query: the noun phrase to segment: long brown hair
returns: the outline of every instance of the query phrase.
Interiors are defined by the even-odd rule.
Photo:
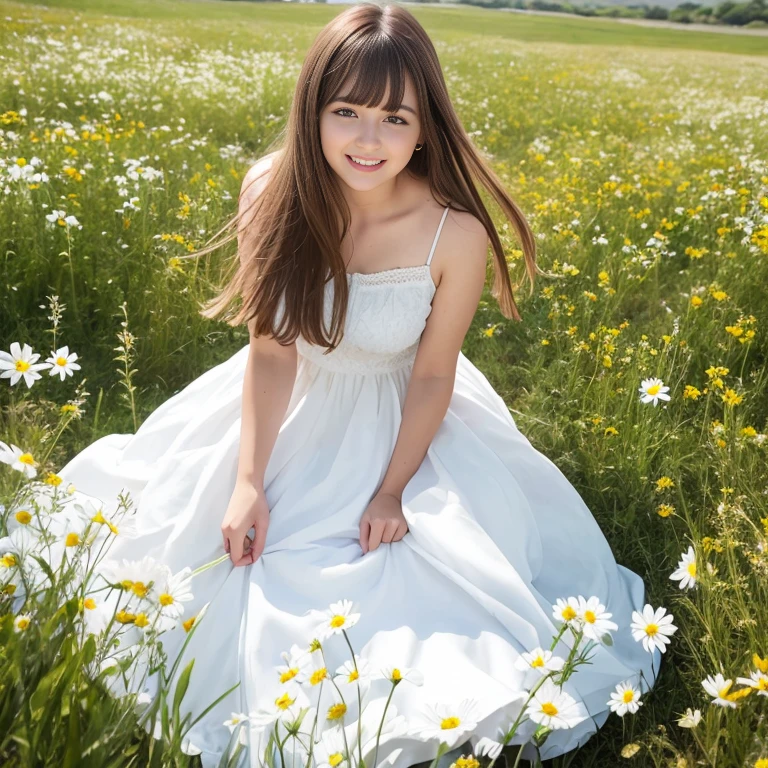
[[[293,342],[299,334],[310,343],[334,349],[343,335],[349,290],[340,246],[350,226],[351,215],[335,175],[323,155],[319,137],[319,116],[351,75],[355,83],[345,101],[370,107],[379,106],[389,84],[389,102],[381,109],[396,112],[403,98],[406,71],[414,83],[423,129],[423,150],[414,153],[406,167],[414,176],[427,179],[434,198],[444,206],[473,213],[484,225],[495,257],[495,276],[491,292],[505,317],[520,320],[501,241],[474,183],[478,182],[490,193],[515,229],[521,245],[532,293],[535,273],[546,274],[537,266],[534,234],[521,211],[470,140],[451,103],[435,48],[422,26],[408,10],[396,4],[378,5],[370,2],[354,5],[338,15],[321,30],[304,60],[285,130],[270,147],[272,162],[258,196],[248,211],[253,226],[245,228],[234,275],[220,294],[205,304],[200,314],[215,319],[240,296],[243,304],[224,319],[232,326],[252,321],[254,335],[270,335],[284,345]],[[335,281],[330,330],[325,328],[322,309],[328,274]],[[207,253],[238,236],[236,230],[222,241],[187,256],[194,257]],[[240,230],[241,210],[212,239],[230,229]]]

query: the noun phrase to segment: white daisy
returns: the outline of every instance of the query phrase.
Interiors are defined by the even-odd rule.
[[[131,595],[131,602],[150,600],[153,583],[164,583],[171,575],[170,569],[164,564],[157,561],[149,556],[145,556],[141,561],[129,561],[124,559],[119,563],[113,560],[107,560],[101,564],[100,569],[102,574],[110,583],[118,585]]]
[[[67,375],[72,376],[75,370],[80,370],[81,366],[75,362],[78,358],[77,353],[69,353],[69,346],[64,346],[52,353],[46,360],[50,365],[49,376],[59,375],[63,382]]]
[[[338,756],[343,750],[345,733],[351,759],[349,765],[356,766],[361,752],[365,765],[375,766],[384,766],[391,763],[391,757],[379,761],[376,747],[378,739],[379,748],[393,738],[407,734],[408,725],[404,717],[399,714],[394,703],[390,701],[388,705],[383,699],[378,699],[363,708],[361,723],[357,719],[351,720],[346,726],[340,723],[324,729],[316,749],[318,766],[323,765],[331,766],[338,765]],[[314,716],[304,718],[304,722],[313,723]]]
[[[64,227],[64,220],[66,216],[66,211],[57,209],[55,209],[45,216],[46,220],[51,223],[59,224]]]
[[[283,650],[281,657],[285,663],[275,666],[280,683],[288,686],[306,682],[314,671],[322,664],[322,659],[294,643],[289,652]]]
[[[404,680],[405,680],[417,686],[422,686],[424,679],[423,674],[415,668],[391,666],[387,666],[372,675],[373,679],[383,678],[397,685]]]
[[[680,727],[687,728],[693,728],[697,727],[702,717],[700,709],[693,710],[689,707],[686,712],[677,722]]]
[[[0,351],[0,378],[10,378],[10,385],[14,385],[23,377],[27,387],[31,388],[32,384],[42,376],[37,372],[49,368],[49,363],[36,363],[41,354],[32,352],[32,348],[25,342],[22,350],[18,342],[13,342],[10,346],[10,353]]]
[[[31,478],[36,477],[38,464],[31,453],[23,450],[14,444],[8,445],[0,440],[0,461],[9,465],[13,468],[24,473],[26,477]]]
[[[325,612],[323,620],[318,626],[315,633],[321,641],[326,639],[335,634],[339,634],[355,625],[358,621],[360,617],[360,613],[353,613],[353,602],[345,599],[332,604]]]
[[[558,598],[556,604],[553,605],[553,616],[556,620],[570,625],[573,629],[578,630],[581,626],[582,622],[579,613],[579,603],[576,597],[571,596],[566,599]]]
[[[689,546],[688,551],[682,555],[681,559],[678,563],[677,568],[670,576],[670,580],[680,580],[679,588],[683,589],[687,588],[691,589],[697,586],[696,574],[697,572],[697,567],[694,548]]]
[[[539,647],[537,647],[529,652],[523,652],[514,662],[515,667],[520,670],[526,671],[530,669],[536,670],[540,675],[545,676],[554,671],[558,671],[563,668],[565,661],[560,657],[554,656],[552,652]]]
[[[730,698],[734,694],[729,692],[733,682],[730,678],[726,680],[720,672],[714,676],[708,675],[706,679],[702,681],[702,685],[707,693],[713,697],[711,703],[724,707],[737,708],[737,701]]]
[[[550,679],[546,679],[533,695],[525,711],[526,715],[534,722],[552,729],[571,728],[585,719],[588,715],[583,704],[577,701]]]
[[[667,394],[669,387],[664,385],[662,380],[658,378],[649,378],[643,380],[639,388],[640,398],[643,403],[647,403],[652,402],[655,407],[659,400],[669,401],[672,398]]]
[[[660,607],[654,611],[650,604],[646,604],[641,613],[633,610],[631,628],[633,637],[638,642],[642,641],[644,649],[651,653],[656,647],[663,653],[666,649],[666,645],[670,642],[669,638],[677,631],[677,627],[672,623],[674,616],[670,614],[666,615],[666,608]]]
[[[633,714],[637,712],[639,708],[643,703],[640,699],[641,693],[630,683],[625,681],[617,684],[615,691],[611,693],[610,699],[607,703],[612,711],[623,717],[628,712]]]
[[[604,635],[608,634],[610,637],[610,630],[618,630],[618,625],[614,622],[609,620],[613,613],[605,612],[605,607],[600,602],[598,597],[592,596],[586,601],[583,596],[579,595],[578,600],[579,607],[578,612],[582,625],[584,637],[601,642]]]
[[[295,720],[299,714],[303,696],[301,690],[296,688],[281,690],[275,698],[266,705],[248,714],[248,719],[252,726],[258,729],[270,729],[277,721],[288,722]]]
[[[485,736],[480,738],[474,746],[475,754],[479,756],[487,756],[495,760],[500,755],[504,745],[500,742],[495,741],[489,737]],[[504,733],[503,729],[500,729],[500,734],[503,738]]]
[[[344,736],[344,731],[341,726],[337,726],[323,731],[320,742],[316,744],[314,756],[316,760],[317,768],[337,768],[346,760],[350,766],[354,764],[348,757]]]
[[[22,614],[18,614],[14,619],[14,631],[19,632],[24,631],[28,628],[32,621],[32,615],[28,613],[24,613]]]
[[[350,659],[336,669],[334,677],[335,682],[343,687],[355,686],[359,685],[362,689],[367,687],[371,678],[370,663],[366,660],[355,653],[354,662]]]
[[[472,699],[464,699],[460,703],[442,702],[432,705],[427,705],[426,709],[417,714],[411,727],[412,733],[425,739],[436,738],[441,742],[446,742],[451,749],[465,742],[476,727],[479,714],[476,701]]]
[[[231,735],[237,728],[238,732],[238,739],[241,744],[246,745],[247,741],[247,735],[246,730],[243,726],[247,724],[248,720],[248,716],[243,713],[238,713],[232,712],[230,719],[224,721],[223,725],[228,727]]]
[[[737,677],[737,682],[741,684],[749,686],[755,689],[761,695],[768,696],[768,675],[760,670],[751,671],[750,677]]]
[[[161,606],[161,611],[167,618],[179,618],[184,612],[183,603],[192,600],[194,596],[191,590],[192,570],[187,566],[176,574],[171,575],[170,569],[166,569],[162,577],[154,583],[152,590],[153,599]]]

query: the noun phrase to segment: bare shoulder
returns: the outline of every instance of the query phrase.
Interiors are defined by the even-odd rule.
[[[448,276],[453,281],[485,281],[488,248],[490,239],[483,223],[471,212],[449,209],[434,256],[436,263],[440,270],[440,283]]]
[[[281,149],[264,156],[251,166],[244,176],[240,194],[241,198],[245,196],[247,201],[251,201],[257,197],[263,189],[266,184],[268,176],[274,160],[279,156],[282,151]]]

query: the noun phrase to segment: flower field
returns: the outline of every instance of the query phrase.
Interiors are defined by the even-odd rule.
[[[551,612],[573,649],[566,659],[535,647],[518,660],[531,674],[524,713],[535,742],[584,718],[583,707],[558,688],[588,660],[588,648],[627,631],[649,652],[662,651],[660,677],[651,691],[643,680],[625,680],[611,697],[611,717],[584,747],[545,766],[768,768],[768,39],[627,27],[588,20],[527,18],[476,9],[412,8],[435,42],[452,98],[465,126],[525,212],[537,236],[538,263],[551,274],[515,290],[523,322],[506,319],[487,290],[462,349],[502,394],[522,432],[563,470],[594,514],[620,563],[644,576],[647,606],[619,628],[596,596],[561,595]],[[243,174],[281,132],[304,51],[337,7],[274,3],[52,1],[46,6],[0,1],[0,238],[0,763],[10,766],[55,765],[168,766],[201,764],[185,731],[200,713],[185,714],[182,698],[195,665],[180,666],[171,654],[206,616],[188,611],[196,574],[229,558],[172,572],[163,563],[110,561],[109,542],[133,531],[129,497],[107,515],[56,474],[72,455],[104,434],[133,432],[161,402],[248,343],[247,330],[203,319],[196,311],[225,278],[233,249],[186,261],[234,212]],[[356,622],[365,620],[366,606],[340,602],[319,608],[317,637],[298,638],[275,671],[286,683],[285,698],[220,724],[231,736],[231,766],[242,752],[246,730],[261,729],[270,765],[374,766],[382,739],[415,727],[434,741],[436,757],[466,742],[473,725],[472,701],[455,710],[438,706],[416,726],[397,716],[397,686],[421,684],[418,669],[370,669],[354,650]],[[510,729],[453,762],[456,768],[530,763],[507,743],[521,722],[510,721]],[[391,708],[345,718],[349,699],[362,711],[368,684],[378,678],[392,684]],[[522,280],[524,260],[510,228],[497,218],[513,280]],[[326,670],[323,644],[347,643],[349,664]],[[314,693],[323,686],[340,694],[332,708],[321,713]],[[156,671],[151,687],[141,665]]]

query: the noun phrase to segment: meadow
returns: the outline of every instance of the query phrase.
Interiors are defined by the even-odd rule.
[[[504,398],[522,432],[561,468],[591,508],[620,563],[644,576],[649,604],[666,608],[677,627],[656,683],[635,712],[612,716],[581,750],[551,762],[551,766],[768,768],[768,367],[768,39],[503,14],[479,9],[411,8],[434,39],[451,95],[467,131],[503,179],[536,231],[539,264],[553,274],[515,292],[523,322],[506,319],[487,290],[462,348]],[[67,554],[45,568],[34,588],[22,580],[16,543],[44,512],[21,509],[34,477],[38,496],[67,497],[56,469],[102,434],[133,432],[158,404],[247,344],[247,330],[203,319],[196,311],[225,278],[233,248],[190,261],[178,258],[203,246],[233,212],[244,173],[277,137],[284,123],[303,53],[338,6],[200,2],[57,0],[44,6],[0,0],[0,258],[0,347],[16,372],[31,370],[17,342],[59,368],[0,380],[0,722],[0,761],[4,765],[197,765],[181,748],[178,701],[167,701],[172,742],[160,747],[143,731],[134,705],[103,695],[111,672],[93,619],[94,600],[67,588],[66,568],[120,528],[89,517],[89,529],[54,528]],[[498,223],[513,281],[523,279],[522,254],[508,225]]]

